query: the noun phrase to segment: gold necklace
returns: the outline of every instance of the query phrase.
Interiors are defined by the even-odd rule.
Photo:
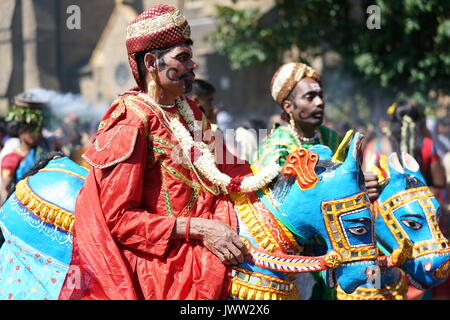
[[[174,103],[175,104],[168,105],[160,104],[155,102],[155,104],[156,104],[160,107],[164,109],[168,109],[170,108],[177,107],[179,102],[179,98],[177,98]]]
[[[294,138],[295,139],[298,146],[300,146],[304,143],[305,144],[312,144],[314,141],[319,140],[320,144],[324,144],[323,143],[320,131],[319,130],[315,130],[314,136],[310,138],[302,137],[301,138],[295,128],[292,127],[292,125],[290,125],[286,127],[290,133]]]

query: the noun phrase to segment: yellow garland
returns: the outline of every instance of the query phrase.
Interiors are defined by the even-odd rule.
[[[340,300],[404,300],[406,297],[408,286],[405,280],[403,275],[403,271],[400,270],[402,274],[400,278],[393,284],[379,289],[374,288],[358,287],[352,294],[348,294],[343,291],[341,287],[337,286],[337,299]]]
[[[37,217],[46,222],[52,224],[61,229],[73,234],[74,214],[44,200],[34,193],[28,185],[28,178],[20,181],[17,185],[15,194],[20,203]]]

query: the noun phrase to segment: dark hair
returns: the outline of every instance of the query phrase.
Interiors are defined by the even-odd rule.
[[[398,102],[397,103],[397,107],[396,105],[395,111],[391,117],[391,123],[400,123],[403,121],[403,117],[407,115],[408,116],[415,122],[418,122],[425,119],[425,117],[422,106],[417,104],[402,100]]]
[[[34,124],[30,124],[23,122],[16,121],[12,120],[14,121],[9,121],[6,125],[6,131],[9,137],[17,137],[22,133],[29,131],[34,131],[38,125]]]
[[[216,91],[215,87],[209,82],[205,80],[199,79],[195,79],[193,85],[191,93],[191,95],[195,95],[203,97],[209,95],[214,94]]]
[[[413,156],[418,163],[427,182],[427,183],[431,182],[431,178],[430,174],[423,171],[424,167],[423,168],[422,148],[424,136],[423,128],[425,117],[422,106],[411,102],[402,100],[398,102],[394,112],[391,116],[390,123],[390,128],[391,134],[389,138],[394,152],[401,153],[401,147],[402,143],[406,143],[408,146],[410,141],[414,140],[414,144],[411,151],[409,146],[407,152]],[[414,122],[414,129],[408,129],[404,128],[405,124],[405,117],[407,116]]]
[[[165,67],[165,63],[163,59],[162,59],[165,54],[169,51],[176,46],[181,44],[178,44],[173,46],[162,48],[147,50],[142,51],[135,54],[135,57],[138,68],[139,79],[141,83],[145,83],[145,79],[147,71],[144,60],[145,55],[148,53],[152,53],[156,57],[158,69],[163,70]],[[192,46],[193,42],[190,38],[180,45],[184,45]]]

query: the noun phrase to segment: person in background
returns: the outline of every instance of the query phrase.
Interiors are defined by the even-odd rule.
[[[325,102],[323,98],[322,83],[319,75],[315,70],[303,63],[288,63],[279,67],[276,71],[271,81],[270,89],[273,98],[281,108],[281,119],[288,125],[275,124],[271,133],[263,142],[259,149],[254,161],[255,165],[260,167],[268,164],[269,162],[276,161],[283,165],[286,157],[294,147],[303,147],[308,148],[317,144],[322,144],[328,146],[335,152],[342,138],[334,131],[322,125],[325,114]]]
[[[3,122],[3,127],[5,131],[5,136],[2,141],[3,145],[1,150],[0,153],[0,171],[1,169],[1,165],[4,157],[8,154],[13,152],[20,147],[20,140],[16,132],[12,132],[11,129],[13,129],[10,124],[6,121]],[[2,178],[0,173],[0,188],[2,184]]]
[[[251,162],[257,150],[260,141],[262,141],[267,135],[267,124],[263,120],[259,119],[250,119],[245,121],[237,128],[235,133],[236,147],[236,156],[241,159]]]
[[[40,99],[27,91],[18,95],[14,99],[14,105],[9,111],[5,120],[8,121],[8,131],[11,135],[19,137],[19,146],[9,153],[4,156],[1,162],[1,174],[2,178],[0,190],[0,195],[2,204],[6,199],[9,192],[14,186],[24,175],[39,159],[44,152],[56,151],[56,141],[43,138],[42,131],[44,119],[45,102],[38,100]]]
[[[424,112],[423,107],[411,101],[400,101],[391,105],[387,111],[390,118],[388,130],[387,134],[380,137],[376,137],[366,144],[364,151],[364,162],[363,166],[369,170],[378,160],[381,155],[388,155],[392,152],[406,152],[413,156],[418,162],[422,173],[428,185],[435,189],[432,191],[438,191],[446,186],[445,170],[436,149],[435,144],[426,127],[426,118]]]
[[[218,109],[214,105],[214,95],[216,91],[215,87],[209,82],[205,80],[199,79],[195,79],[193,83],[192,90],[188,96],[193,100],[204,113],[208,120],[210,121],[212,130],[215,131],[217,130],[217,115]]]
[[[266,137],[255,155],[254,165],[260,168],[274,161],[283,166],[287,156],[293,149],[302,147],[307,149],[317,144],[327,145],[335,153],[342,139],[337,132],[323,125],[325,114],[325,105],[321,77],[315,70],[306,64],[293,62],[280,66],[273,75],[270,86],[271,95],[281,108],[281,117],[288,125],[276,124],[270,135]],[[378,197],[378,185],[376,175],[365,171],[365,181],[369,198],[374,202]]]
[[[388,155],[394,152],[400,153],[405,152],[413,156],[420,166],[420,170],[427,184],[432,190],[439,202],[442,203],[442,192],[446,184],[445,170],[441,160],[438,154],[433,140],[426,126],[426,119],[423,106],[419,105],[412,101],[401,100],[392,104],[387,110],[387,113],[390,117],[385,135],[376,137],[367,143],[364,149],[364,155],[363,168],[369,170],[378,163],[381,155]],[[409,284],[407,295],[407,300],[427,299],[431,297],[432,290],[419,290]]]
[[[320,75],[311,67],[302,63],[288,63],[279,67],[273,75],[270,86],[271,95],[281,109],[281,117],[287,125],[275,124],[271,134],[264,139],[255,156],[254,164],[259,170],[275,160],[281,167],[285,163],[287,156],[294,150],[302,147],[308,149],[317,144],[326,145],[335,153],[342,139],[335,131],[323,125],[325,114],[325,103]],[[323,272],[299,274],[298,278],[307,292],[303,299],[319,299],[323,300],[334,299],[336,295],[335,290],[331,290],[326,286]],[[368,197],[372,202],[378,198],[378,184],[375,174],[364,173]],[[324,242],[318,243],[318,247],[324,246]]]
[[[7,123],[2,116],[0,119],[0,152],[2,148],[3,149],[5,143],[8,139],[9,137],[7,133]]]
[[[446,154],[450,152],[450,119],[446,118],[440,118],[438,119],[427,119],[426,122],[427,128],[431,131],[431,136],[435,144],[438,155],[443,159]]]

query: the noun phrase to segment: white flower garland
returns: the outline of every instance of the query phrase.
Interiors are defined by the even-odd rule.
[[[184,154],[188,157],[193,146],[196,147],[200,150],[202,154],[193,164],[201,173],[205,177],[213,184],[219,186],[223,189],[227,188],[231,182],[232,178],[220,171],[215,164],[215,158],[206,145],[202,142],[195,142],[185,127],[175,118],[170,121],[170,128],[179,141],[183,150]],[[272,163],[265,167],[259,172],[256,175],[245,177],[240,184],[240,191],[245,192],[255,191],[265,186],[279,174],[280,168],[278,164]]]
[[[164,111],[160,108],[160,110],[168,123],[170,129],[179,142],[185,156],[188,160],[202,185],[206,187],[203,183],[196,171],[196,169],[213,184],[220,187],[226,193],[233,179],[219,170],[215,163],[215,158],[206,144],[202,141],[195,142],[189,132],[178,119],[174,118],[170,120],[166,116]],[[238,191],[245,192],[255,191],[265,186],[273,180],[278,175],[281,170],[280,166],[275,162],[266,166],[259,172],[255,175],[246,177],[241,180],[239,184]],[[195,118],[192,110],[185,99],[177,99],[176,104],[178,112],[186,122],[191,132],[198,132],[201,128]],[[197,148],[201,152],[201,156],[192,163],[190,155],[193,148]],[[159,108],[158,104],[150,100],[148,96],[141,94],[148,101]]]

